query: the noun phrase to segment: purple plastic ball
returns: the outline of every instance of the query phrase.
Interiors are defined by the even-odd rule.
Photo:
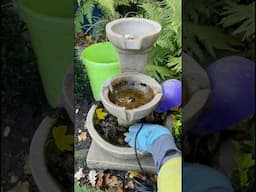
[[[213,63],[207,68],[207,72],[210,80],[212,92],[210,98],[208,106],[203,110],[196,123],[190,130],[194,133],[204,135],[215,133],[223,130],[230,126],[240,122],[242,120],[248,118],[255,113],[255,63],[248,59],[242,57],[236,56],[231,56],[220,59]]]
[[[174,107],[181,105],[182,97],[182,88],[181,81],[174,79],[169,79],[171,80],[167,80],[162,83],[163,95],[163,97],[158,106],[155,112],[160,113],[166,112],[167,111]]]

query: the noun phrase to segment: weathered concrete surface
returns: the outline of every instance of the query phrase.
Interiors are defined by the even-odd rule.
[[[114,169],[119,170],[136,171],[140,171],[137,161],[133,159],[131,160],[118,159],[97,146],[97,144],[93,141],[89,150],[87,157],[87,164],[88,168],[95,169]],[[156,172],[153,161],[152,156],[148,156],[141,158],[140,161],[144,170],[147,172],[151,173],[155,173]]]

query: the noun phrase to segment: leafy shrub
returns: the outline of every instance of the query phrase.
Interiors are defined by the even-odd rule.
[[[216,1],[212,0],[208,1],[200,0],[191,0],[185,2],[183,6],[183,20],[184,24],[183,35],[184,40],[183,49],[191,55],[202,64],[207,64],[221,57],[231,55],[238,55],[246,57],[250,59],[255,59],[255,27],[254,22],[255,6],[255,2],[251,0],[231,1],[233,0]],[[239,51],[241,50],[246,50],[243,52]]]

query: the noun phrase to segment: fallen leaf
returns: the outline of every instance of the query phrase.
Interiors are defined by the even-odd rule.
[[[79,168],[79,169],[75,174],[74,176],[77,181],[78,181],[82,178],[86,176],[85,175],[83,172],[83,168]]]
[[[29,192],[30,185],[28,181],[24,181],[26,182],[18,182],[17,185],[16,185],[12,188],[7,191],[10,192]]]
[[[72,151],[73,149],[73,136],[71,135],[66,135],[67,130],[67,126],[57,126],[59,127],[54,127],[53,130],[53,138],[54,136],[56,146],[62,151],[66,150],[67,151]]]
[[[118,179],[116,176],[112,176],[109,174],[107,174],[105,178],[105,181],[106,185],[110,187],[110,189],[113,188],[115,188],[117,192],[122,192],[123,190],[123,182],[119,180]]]
[[[87,139],[87,132],[81,132],[78,136],[78,140],[79,142],[84,141]]]
[[[129,176],[130,178],[137,177],[141,178],[143,176],[141,174],[135,171],[129,171]]]
[[[129,181],[126,185],[125,188],[128,189],[134,189],[135,188],[134,183],[133,181]]]
[[[96,110],[96,114],[98,119],[100,120],[104,120],[106,118],[107,114],[107,113],[103,111],[103,108],[99,108],[97,109]]]
[[[88,177],[89,181],[93,188],[94,186],[95,188],[97,177],[97,172],[95,170],[91,170],[88,175]]]
[[[98,171],[96,184],[95,187],[99,189],[100,188],[102,187],[104,179],[103,180],[104,175],[104,171],[100,170],[102,171]]]

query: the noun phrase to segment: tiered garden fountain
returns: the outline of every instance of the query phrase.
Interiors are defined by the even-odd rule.
[[[105,109],[111,115],[117,118],[118,122],[118,127],[122,128],[126,128],[142,119],[155,110],[162,97],[162,89],[160,84],[150,77],[144,74],[146,65],[148,62],[148,57],[153,45],[158,38],[162,27],[156,22],[139,18],[125,18],[113,21],[107,24],[106,29],[107,37],[117,49],[120,60],[121,74],[115,76],[107,80],[102,86],[100,94],[100,99]],[[120,146],[112,144],[102,137],[96,127],[95,120],[97,106],[95,104],[90,110],[87,116],[86,125],[89,132],[93,139],[93,142],[87,156],[87,164],[89,168],[109,168],[125,170],[139,170],[139,168],[136,161],[135,150],[127,146]],[[144,169],[148,171],[154,172],[153,159],[147,154],[142,154],[141,152],[140,156]]]
[[[123,133],[128,132],[127,128],[130,125],[145,119],[145,117],[149,117],[159,104],[163,95],[163,90],[159,83],[145,74],[145,68],[148,62],[148,57],[153,45],[158,38],[162,27],[157,22],[139,18],[126,18],[113,21],[107,24],[106,29],[107,37],[116,48],[119,55],[120,62],[121,74],[115,75],[103,83],[100,93],[100,100],[102,104],[100,108],[104,109],[111,117],[117,119],[114,129],[108,131],[108,136],[113,138],[111,143],[102,133],[102,128],[97,121],[97,110],[100,106],[93,105],[87,116],[86,125],[89,132],[93,139],[93,142],[87,156],[87,164],[89,168],[132,170],[140,170],[136,159],[135,150],[123,144],[119,146],[117,141],[125,136],[122,134],[116,135],[117,130],[124,129]],[[183,102],[182,111],[183,135],[188,130],[198,116],[202,109],[206,104],[210,93],[210,89],[208,77],[206,73],[194,59],[183,53],[183,66],[189,70],[185,70],[183,74]],[[151,172],[155,171],[151,155],[141,153],[140,157],[144,170]],[[106,123],[105,129],[111,126]]]

